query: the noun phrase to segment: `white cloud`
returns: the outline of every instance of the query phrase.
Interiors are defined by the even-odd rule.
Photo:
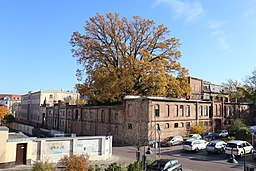
[[[221,47],[219,48],[225,50],[229,49],[229,42],[228,44],[226,36],[221,37],[221,36],[217,38],[219,47]]]
[[[210,22],[209,22],[208,26],[211,32],[210,35],[215,38],[216,38],[218,45],[220,49],[225,50],[229,49],[229,44],[227,38],[223,29],[223,26],[227,23],[224,21],[212,21]]]
[[[184,18],[185,21],[188,22],[193,20],[197,18],[203,14],[204,12],[204,10],[201,4],[197,2],[193,2],[186,0],[156,0],[154,4],[151,7],[153,8],[157,6],[158,5],[163,4],[167,4],[175,14],[174,18]]]

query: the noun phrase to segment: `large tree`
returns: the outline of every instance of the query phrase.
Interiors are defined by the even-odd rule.
[[[254,70],[250,76],[247,76],[245,80],[244,93],[246,97],[247,98],[253,101],[256,106],[256,69],[254,69]]]
[[[187,77],[189,71],[180,65],[178,61],[182,55],[179,49],[180,43],[178,39],[170,36],[170,30],[163,25],[155,25],[154,20],[143,19],[135,15],[131,21],[124,17],[122,18],[116,13],[110,13],[105,16],[100,14],[90,18],[86,23],[84,27],[84,33],[74,32],[71,39],[72,51],[73,55],[81,66],[77,71],[77,77],[83,83],[75,85],[78,92],[88,97],[90,102],[96,102],[107,103],[120,102],[125,94],[144,95],[154,95],[174,97],[186,97],[190,92],[190,88]]]
[[[238,81],[236,80],[228,79],[226,83],[223,83],[223,87],[224,85],[227,89],[229,94],[230,101],[243,101],[244,99],[244,93],[242,84]]]

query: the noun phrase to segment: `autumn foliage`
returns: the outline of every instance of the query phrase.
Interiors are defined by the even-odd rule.
[[[10,112],[8,108],[4,105],[0,105],[0,121],[2,121],[3,120],[5,115],[10,114]]]
[[[60,161],[60,164],[64,166],[67,169],[65,170],[72,171],[88,171],[90,162],[87,155],[83,154],[79,155],[64,156]]]
[[[72,51],[73,55],[77,60],[81,67],[77,71],[77,77],[82,83],[75,86],[80,94],[88,97],[90,102],[99,102],[103,103],[110,102],[110,103],[122,101],[123,96],[127,94],[140,95],[153,95],[173,97],[183,97],[188,95],[190,91],[190,87],[187,80],[188,70],[180,65],[178,61],[181,56],[181,52],[179,51],[180,41],[174,37],[170,37],[170,31],[163,25],[155,25],[154,20],[143,19],[135,15],[131,21],[124,17],[120,18],[119,14],[110,13],[105,16],[98,14],[87,21],[84,27],[84,33],[74,32],[71,39]]]

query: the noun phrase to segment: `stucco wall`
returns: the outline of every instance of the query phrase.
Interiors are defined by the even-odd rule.
[[[30,139],[32,138],[22,138],[8,139],[8,133],[9,129],[6,127],[0,127],[0,167],[14,167],[16,159],[16,154],[17,144],[26,144],[26,161],[37,161],[35,160],[54,162],[52,163],[57,163],[60,159],[66,155],[68,156],[72,154],[77,155],[82,154],[86,154],[89,156],[89,160],[105,160],[112,156],[112,136],[102,136],[80,137],[67,137],[47,138],[35,139],[37,138]]]

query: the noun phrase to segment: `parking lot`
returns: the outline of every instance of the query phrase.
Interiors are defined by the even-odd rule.
[[[187,152],[183,150],[183,146],[181,145],[176,145],[178,146],[164,147],[160,148],[160,158],[167,158],[172,159],[170,158],[178,159],[182,164],[184,169],[182,170],[189,171],[193,170],[196,171],[209,171],[213,170],[215,171],[222,170],[229,171],[239,170],[243,170],[244,164],[244,158],[237,158],[238,163],[237,164],[233,163],[229,163],[228,160],[229,158],[224,154],[209,154],[204,150],[197,152]],[[130,163],[136,160],[136,149],[133,147],[127,146],[129,147],[113,147],[113,154],[114,156],[118,156],[118,158],[116,162],[126,163]],[[153,160],[159,158],[159,149],[157,148],[158,149],[151,148],[152,154],[146,155],[148,160]],[[256,167],[256,162],[252,157],[252,155],[248,155],[247,157],[246,155],[246,165],[251,165],[255,167]],[[144,149],[141,149],[142,154],[143,153]]]

